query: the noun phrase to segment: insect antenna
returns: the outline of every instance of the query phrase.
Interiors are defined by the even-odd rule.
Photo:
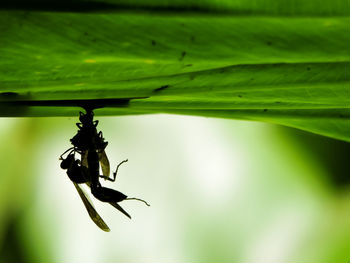
[[[68,149],[62,154],[61,154],[59,159],[62,160],[62,156],[66,154],[66,153],[70,151],[70,152],[74,151],[74,147],[72,147]]]

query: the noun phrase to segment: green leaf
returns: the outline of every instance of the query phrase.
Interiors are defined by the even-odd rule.
[[[20,1],[0,3],[0,116],[64,116],[77,114],[76,106],[89,104],[106,107],[98,110],[97,114],[113,115],[159,113],[169,113],[263,121],[285,125],[344,140],[350,141],[350,110],[348,104],[350,97],[350,3],[344,0],[280,1],[265,0],[257,1],[173,1],[169,3],[162,1],[72,1]]]

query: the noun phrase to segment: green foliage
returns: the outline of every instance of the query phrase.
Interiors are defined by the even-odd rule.
[[[59,2],[31,1],[0,4],[0,116],[51,116],[76,115],[76,107],[58,107],[54,101],[107,99],[141,97],[130,101],[128,107],[112,107],[98,110],[98,114],[113,115],[127,114],[170,113],[264,121],[298,128],[344,140],[350,141],[350,112],[348,104],[350,97],[350,46],[350,5],[348,1],[335,0],[289,1],[217,1],[213,0],[201,1],[130,1],[101,0],[97,1],[63,1]],[[40,101],[47,101],[40,106]]]

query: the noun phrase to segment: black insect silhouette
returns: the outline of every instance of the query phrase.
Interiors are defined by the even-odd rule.
[[[61,168],[67,170],[67,174],[73,183],[79,194],[91,218],[99,228],[105,231],[111,231],[107,225],[96,211],[93,206],[87,195],[79,185],[85,183],[91,188],[91,192],[96,199],[103,202],[107,202],[131,219],[130,215],[117,203],[126,200],[137,200],[143,202],[148,206],[150,205],[143,200],[138,198],[129,198],[124,194],[118,191],[102,186],[99,180],[101,178],[114,182],[120,165],[128,161],[125,160],[118,164],[116,170],[113,174],[113,178],[109,178],[109,162],[104,150],[109,143],[105,142],[101,132],[98,133],[96,128],[99,121],[93,121],[93,112],[87,110],[86,114],[80,112],[80,121],[77,125],[79,129],[77,134],[70,140],[73,146],[67,150],[60,156],[61,164]],[[81,160],[75,158],[76,153],[81,154]],[[99,173],[100,163],[103,175]],[[68,153],[66,158],[62,157],[67,153]]]
[[[90,217],[97,226],[103,230],[108,232],[110,229],[95,209],[91,201],[88,196],[84,191],[79,185],[79,184],[85,183],[90,184],[89,177],[89,173],[86,167],[80,165],[80,161],[75,159],[74,149],[70,149],[69,148],[70,152],[66,158],[63,158],[63,156],[67,151],[60,156],[61,164],[61,168],[67,170],[67,174],[73,183],[79,195],[83,202],[84,206],[85,206]]]
[[[97,133],[98,120],[93,121],[93,117],[94,115],[92,110],[86,110],[86,114],[81,112],[79,117],[80,123],[76,124],[79,129],[76,135],[72,138],[70,140],[76,152],[80,153],[82,157],[82,164],[87,166],[86,159],[89,150],[92,151],[97,151],[104,179],[108,179],[110,172],[110,166],[109,161],[105,152],[105,149],[108,144],[104,139],[101,131]]]

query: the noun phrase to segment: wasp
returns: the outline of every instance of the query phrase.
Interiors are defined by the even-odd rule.
[[[79,185],[85,183],[90,187],[93,196],[100,201],[109,203],[129,218],[132,217],[117,203],[126,200],[135,200],[143,202],[148,206],[150,205],[144,200],[137,198],[129,198],[124,194],[118,191],[102,186],[98,178],[103,178],[108,180],[114,182],[120,165],[128,161],[127,159],[118,164],[116,170],[113,174],[113,178],[109,178],[109,162],[104,150],[108,143],[104,141],[102,132],[97,132],[96,126],[97,128],[98,121],[93,121],[93,115],[92,111],[87,111],[86,115],[80,112],[80,121],[77,125],[79,129],[76,135],[71,140],[73,146],[67,150],[60,156],[61,164],[61,168],[67,170],[67,175],[73,183],[88,212],[89,216],[98,227],[105,231],[111,231],[107,225],[96,211],[88,196]],[[76,153],[81,154],[81,160],[75,158]],[[100,163],[102,168],[103,176],[99,173]],[[62,157],[67,153],[68,153],[66,158]]]
[[[97,126],[99,122],[98,120],[93,120],[94,115],[92,110],[87,109],[85,114],[81,112],[79,117],[80,123],[75,123],[79,129],[76,135],[72,138],[70,140],[72,144],[76,151],[80,153],[82,157],[82,161],[83,165],[87,166],[86,158],[89,150],[92,151],[97,151],[104,179],[109,179],[110,170],[110,166],[109,161],[105,152],[105,149],[108,144],[104,139],[101,131],[97,133]]]
[[[89,177],[89,173],[86,167],[80,165],[80,161],[75,159],[75,154],[74,149],[70,148],[60,156],[61,164],[60,163],[61,168],[67,170],[67,174],[70,179],[73,183],[90,217],[97,226],[104,231],[109,232],[110,230],[108,226],[97,212],[88,196],[84,191],[79,185],[85,183],[90,183]],[[71,150],[66,158],[63,158],[63,155],[70,150]]]
[[[109,232],[109,228],[102,218],[95,209],[92,202],[80,185],[84,183],[89,186],[94,197],[103,202],[107,202],[131,219],[131,216],[117,203],[126,200],[137,200],[143,202],[148,206],[150,205],[144,200],[137,198],[129,198],[124,194],[116,190],[104,187],[101,185],[98,179],[96,164],[98,164],[97,156],[91,155],[88,159],[90,165],[90,169],[82,165],[81,164],[80,160],[75,158],[75,152],[74,148],[70,148],[60,156],[61,163],[60,165],[62,169],[67,170],[67,175],[73,183],[90,217],[97,226],[104,231]],[[119,166],[124,162],[121,162],[117,167],[116,171],[113,173],[114,177],[111,181],[115,181]],[[69,152],[66,158],[62,157],[68,152]]]

